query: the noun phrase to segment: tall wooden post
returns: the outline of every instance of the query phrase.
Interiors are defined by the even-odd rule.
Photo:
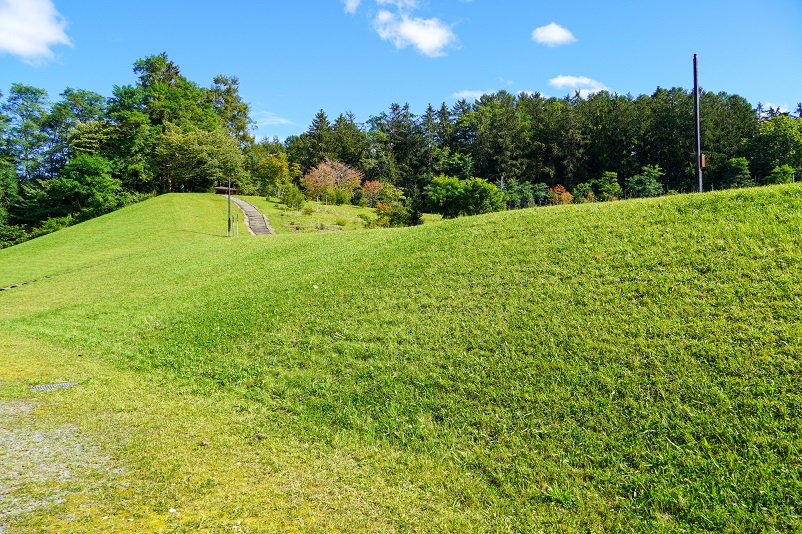
[[[698,79],[698,59],[696,54],[694,54],[693,64],[694,66],[694,113],[695,117],[696,155],[696,165],[698,180],[698,188],[699,192],[703,192],[703,169],[701,137],[700,106],[700,93]]]

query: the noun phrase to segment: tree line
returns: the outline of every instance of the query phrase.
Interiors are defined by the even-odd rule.
[[[6,97],[0,93],[0,246],[6,246],[109,211],[153,195],[168,192],[206,191],[231,179],[246,194],[276,195],[295,208],[309,197],[337,203],[350,202],[376,208],[381,222],[388,225],[417,224],[424,209],[451,216],[558,203],[601,201],[695,190],[693,94],[681,88],[657,88],[653,94],[635,97],[602,91],[589,96],[546,97],[539,94],[496,92],[471,103],[463,99],[450,106],[444,103],[415,116],[407,104],[397,104],[359,124],[352,113],[342,113],[333,120],[321,109],[305,132],[285,139],[253,139],[249,105],[241,99],[237,77],[218,75],[207,88],[187,79],[164,52],[134,62],[135,83],[113,87],[111,97],[68,87],[54,103],[43,89],[14,83]],[[703,92],[701,98],[706,190],[791,181],[802,165],[802,104],[792,113],[755,106],[736,94]]]
[[[400,187],[410,198],[422,197],[427,208],[453,215],[458,206],[442,207],[433,196],[478,177],[500,189],[507,209],[565,202],[581,202],[694,191],[697,186],[695,166],[693,93],[680,88],[658,89],[653,94],[635,97],[602,91],[586,97],[577,94],[560,98],[524,93],[516,95],[503,91],[483,96],[473,103],[461,100],[452,106],[428,107],[421,116],[414,115],[407,105],[392,104],[388,110],[370,118],[366,125],[357,124],[352,114],[341,114],[332,123],[324,111],[319,111],[306,132],[285,142],[289,162],[299,165],[301,174],[325,158],[345,162],[369,179]],[[802,104],[793,115],[774,109],[755,108],[737,94],[703,92],[701,96],[706,190],[791,181],[802,164]]]

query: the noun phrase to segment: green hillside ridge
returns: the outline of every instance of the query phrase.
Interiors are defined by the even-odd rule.
[[[63,531],[94,531],[106,517],[122,530],[219,531],[236,524],[247,532],[294,531],[789,531],[802,528],[802,435],[800,423],[802,365],[802,187],[788,185],[651,199],[519,210],[396,229],[255,237],[224,238],[225,203],[208,195],[166,195],[0,252],[0,286],[27,280],[39,281],[0,293],[0,349],[11,356],[0,367],[0,401],[29,400],[28,385],[44,379],[80,382],[80,386],[37,399],[42,424],[75,424],[90,438],[102,443],[120,469],[113,475],[93,474],[59,501],[4,517],[8,525],[36,530],[60,520]]]

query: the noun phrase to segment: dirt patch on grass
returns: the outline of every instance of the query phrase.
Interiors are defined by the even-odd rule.
[[[110,472],[111,460],[99,446],[82,434],[77,427],[69,425],[52,428],[40,428],[35,417],[37,402],[30,400],[0,400],[0,534],[4,532],[15,517],[64,502],[69,495],[76,494],[81,481],[99,471]]]

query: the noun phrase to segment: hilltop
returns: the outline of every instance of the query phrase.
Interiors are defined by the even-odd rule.
[[[224,238],[225,204],[211,195],[174,194],[158,197],[0,252],[0,287],[30,279],[39,281],[0,293],[0,350],[9,355],[0,366],[0,402],[28,405],[13,428],[78,429],[82,440],[106,455],[66,480],[29,481],[16,491],[39,506],[0,517],[0,522],[34,531],[55,524],[68,531],[92,531],[114,522],[115,529],[218,531],[236,526],[244,531],[713,531],[788,531],[800,527],[800,355],[802,351],[802,189],[797,184],[650,199],[518,210],[389,230]],[[76,382],[78,386],[39,396],[26,386],[49,381]]]

